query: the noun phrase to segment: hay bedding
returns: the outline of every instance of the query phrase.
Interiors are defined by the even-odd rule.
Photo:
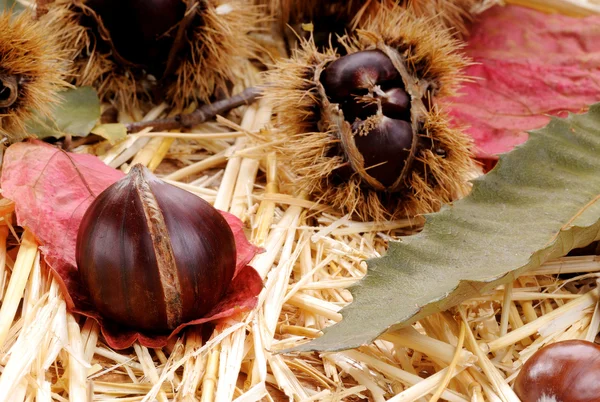
[[[240,401],[394,401],[519,401],[510,387],[524,360],[545,344],[568,339],[595,339],[599,327],[600,307],[596,280],[600,266],[600,257],[595,255],[569,256],[548,263],[489,294],[466,301],[452,311],[433,315],[406,329],[387,333],[372,344],[358,349],[334,353],[276,354],[320,335],[320,330],[342,319],[338,311],[352,300],[347,288],[367,272],[363,260],[385,254],[387,242],[419,229],[420,219],[383,222],[356,222],[327,206],[313,202],[306,194],[291,195],[279,192],[278,180],[286,177],[286,167],[278,163],[274,154],[265,153],[266,144],[256,145],[251,139],[256,135],[269,136],[270,105],[263,101],[201,126],[188,133],[139,133],[114,146],[81,146],[74,151],[96,153],[108,165],[125,170],[135,162],[154,167],[159,175],[207,200],[216,207],[234,213],[246,223],[248,237],[266,250],[251,263],[266,281],[257,308],[240,319],[209,328],[188,330],[163,349],[152,350],[138,345],[123,351],[113,351],[104,344],[94,321],[68,313],[58,287],[48,272],[33,234],[12,225],[13,203],[0,199],[0,370],[0,401]],[[150,111],[144,118],[153,119],[164,115],[164,104]],[[249,83],[254,79],[251,70],[247,70]]]

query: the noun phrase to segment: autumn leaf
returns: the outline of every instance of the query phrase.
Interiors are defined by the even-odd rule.
[[[386,256],[368,261],[368,272],[365,278],[351,289],[354,301],[342,310],[343,321],[325,330],[324,336],[293,350],[305,351],[314,350],[329,351],[353,348],[369,343],[388,329],[406,326],[433,313],[448,309],[467,299],[490,291],[502,283],[508,283],[525,271],[538,266],[550,259],[565,255],[572,249],[584,246],[600,238],[600,104],[595,104],[586,115],[571,115],[566,119],[553,118],[547,127],[531,132],[527,143],[500,157],[497,167],[485,176],[476,180],[470,195],[437,213],[427,215],[423,232],[391,243]]]
[[[61,92],[59,95],[62,101],[54,107],[50,116],[43,116],[37,115],[27,123],[27,133],[34,135],[40,139],[51,137],[59,138],[68,134],[75,136],[87,136],[99,120],[101,115],[101,110],[100,101],[96,91],[91,87],[78,87]]]
[[[600,16],[577,18],[556,14],[547,14],[517,6],[497,6],[482,14],[473,28],[466,51],[475,63],[467,69],[466,74],[475,78],[461,89],[462,96],[450,100],[449,110],[457,125],[470,127],[466,130],[474,139],[479,157],[488,157],[511,150],[516,145],[524,142],[527,138],[526,130],[537,129],[548,123],[549,115],[564,116],[565,111],[580,112],[588,105],[600,101]]]
[[[262,280],[256,271],[247,264],[260,249],[246,240],[241,220],[230,214],[221,212],[233,231],[237,250],[235,276],[225,296],[218,305],[203,317],[181,325],[170,334],[148,335],[115,327],[98,315],[88,301],[78,275],[75,256],[77,234],[82,217],[88,207],[101,192],[125,175],[120,171],[109,167],[94,156],[68,153],[36,139],[23,143],[17,143],[9,147],[5,154],[0,185],[3,196],[14,201],[18,224],[29,229],[36,237],[46,260],[56,274],[69,308],[74,311],[96,319],[100,324],[107,343],[113,348],[122,349],[130,346],[136,340],[147,347],[163,347],[168,338],[188,326],[221,319],[253,308],[256,304],[256,296],[262,289]]]
[[[106,139],[112,144],[114,144],[126,138],[127,136],[127,129],[125,125],[120,123],[110,123],[106,124],[101,124],[94,127],[90,132],[94,134],[98,135]]]
[[[14,200],[19,225],[29,228],[36,236],[47,259],[54,265],[75,265],[75,241],[79,225],[84,213],[95,197],[110,185],[124,176],[123,172],[108,167],[96,157],[91,155],[68,153],[40,141],[34,140],[29,142],[15,144],[9,147],[5,155],[0,186],[4,197]]]

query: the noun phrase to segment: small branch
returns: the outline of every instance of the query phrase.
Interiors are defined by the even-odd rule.
[[[217,116],[243,105],[248,105],[254,102],[263,93],[258,87],[249,87],[239,94],[213,103],[204,105],[193,112],[188,114],[180,114],[172,118],[158,119],[153,121],[137,122],[126,125],[128,133],[136,133],[148,127],[152,127],[152,131],[164,131],[182,128],[190,128],[194,126],[205,122]]]

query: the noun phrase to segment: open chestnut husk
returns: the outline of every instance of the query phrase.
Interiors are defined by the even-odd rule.
[[[26,137],[25,122],[34,116],[34,111],[39,115],[49,115],[52,105],[59,100],[57,93],[62,90],[66,89],[68,85],[64,80],[69,71],[69,64],[64,59],[65,55],[58,44],[57,32],[52,27],[34,19],[30,13],[13,14],[10,10],[0,13],[0,134],[14,140]]]
[[[36,0],[45,6],[40,9],[39,18],[57,27],[62,33],[61,42],[76,64],[75,85],[93,85],[104,100],[112,100],[122,109],[127,109],[141,101],[168,100],[180,109],[193,102],[207,103],[218,93],[227,93],[232,84],[239,81],[237,68],[246,64],[248,58],[255,56],[257,47],[249,34],[262,17],[258,9],[242,0],[122,0]]]
[[[316,199],[346,213],[353,213],[361,219],[380,220],[435,211],[442,205],[464,195],[469,189],[467,178],[474,166],[470,149],[471,141],[467,135],[449,125],[449,120],[437,104],[440,98],[453,95],[467,61],[459,52],[460,45],[449,33],[429,19],[419,18],[402,7],[390,6],[379,11],[356,33],[340,39],[345,48],[343,57],[334,49],[319,51],[313,41],[305,41],[291,60],[280,61],[268,75],[265,96],[272,102],[275,114],[273,124],[283,144],[275,147],[283,164],[289,167],[294,187],[312,193]]]
[[[360,20],[367,19],[379,6],[380,2],[391,3],[396,0],[354,0],[350,1],[342,0],[321,1],[309,0],[302,1],[292,0],[254,0],[260,4],[266,4],[276,23],[276,29],[283,33],[286,40],[290,43],[295,42],[299,37],[312,38],[318,47],[327,46],[331,42],[337,46],[337,35],[342,36],[357,25]],[[302,24],[310,24],[311,28],[308,32]]]
[[[600,345],[591,342],[580,340],[569,340],[551,344],[540,349],[525,362],[515,381],[514,390],[522,402],[596,402],[600,400]]]
[[[228,290],[236,269],[236,246],[233,233],[224,217],[212,206],[197,196],[162,181],[141,165],[135,165],[127,176],[112,185],[100,194],[87,210],[81,222],[77,238],[76,259],[81,278],[90,300],[103,318],[126,328],[152,332],[163,332],[175,329],[182,324],[202,317],[221,301]]]
[[[326,46],[331,42],[336,44],[336,35],[341,36],[365,24],[371,16],[383,9],[396,5],[407,9],[416,16],[433,20],[456,35],[463,36],[468,34],[469,26],[475,15],[495,3],[488,0],[421,0],[417,1],[403,0],[334,0],[328,1],[306,0],[302,1],[294,0],[254,0],[259,4],[266,4],[277,22],[279,30],[284,31],[291,40],[297,35],[312,36],[317,47]],[[311,32],[305,32],[301,24],[312,23]]]

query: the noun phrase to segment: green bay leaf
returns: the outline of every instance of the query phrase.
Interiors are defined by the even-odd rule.
[[[27,124],[27,132],[36,136],[41,139],[52,136],[58,138],[68,135],[77,136],[87,136],[99,120],[101,115],[101,105],[96,91],[91,87],[76,87],[78,88],[69,89],[60,93],[61,102],[54,107],[50,116],[41,116],[37,113]]]
[[[502,155],[496,168],[473,182],[474,186],[470,195],[437,213],[426,215],[427,222],[422,232],[390,244],[387,256],[368,260],[368,272],[365,278],[351,288],[354,301],[342,310],[343,320],[324,331],[323,337],[291,350],[296,351],[336,351],[368,344],[388,329],[398,329],[434,313],[448,309],[467,299],[489,291],[501,284],[510,282],[525,271],[539,266],[547,260],[565,255],[571,250],[600,239],[600,104],[595,104],[585,115],[571,115],[565,119],[553,118],[545,128],[530,132],[529,140],[509,153]]]

